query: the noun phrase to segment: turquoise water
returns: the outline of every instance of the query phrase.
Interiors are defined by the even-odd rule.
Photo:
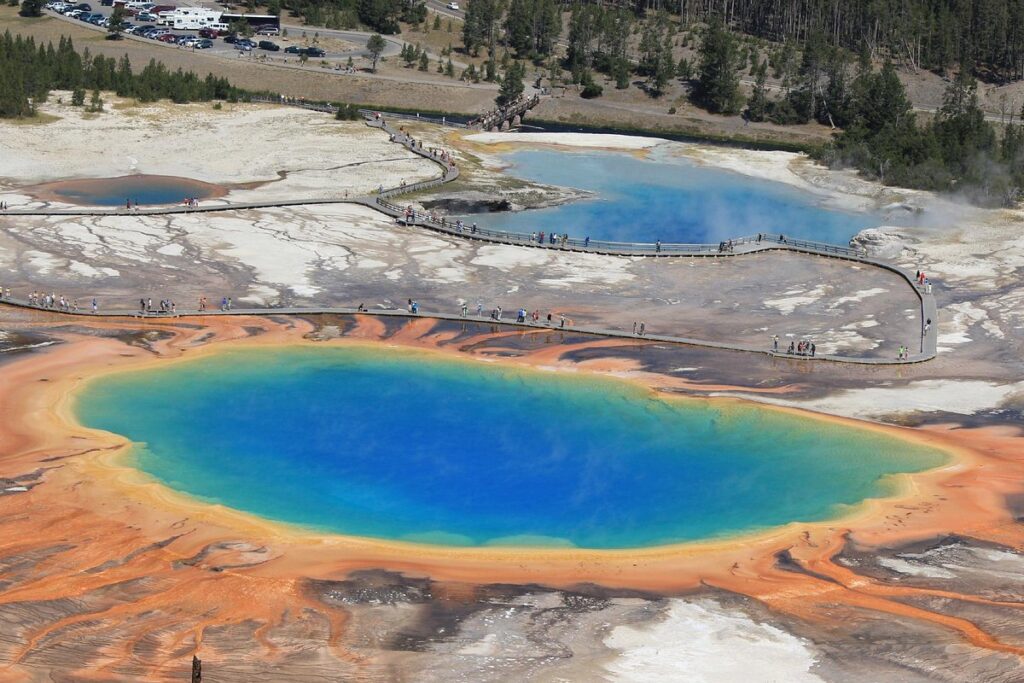
[[[175,489],[265,517],[345,534],[455,545],[570,545],[594,548],[627,548],[701,539],[837,515],[845,505],[887,492],[883,475],[937,466],[942,455],[898,439],[751,406],[695,401],[664,401],[628,383],[441,359],[421,353],[383,349],[305,348],[237,350],[152,370],[110,376],[91,382],[77,400],[76,411],[84,424],[124,435],[135,442],[135,465]]]
[[[46,186],[49,192],[63,200],[73,204],[100,206],[125,206],[128,199],[141,206],[175,204],[181,203],[186,198],[204,199],[215,193],[215,186],[195,180],[170,176],[140,175],[112,178],[98,178],[63,181]]]
[[[782,183],[762,180],[723,170],[701,166],[682,158],[659,158],[641,159],[622,152],[575,152],[528,149],[501,156],[510,163],[509,174],[532,181],[593,191],[598,197],[549,208],[506,213],[478,214],[465,219],[484,227],[523,232],[568,233],[571,237],[628,242],[717,243],[724,240],[764,232],[845,245],[859,230],[884,223],[880,215],[843,211],[825,206],[823,198]],[[901,224],[912,218],[908,215],[885,216],[884,224]]]

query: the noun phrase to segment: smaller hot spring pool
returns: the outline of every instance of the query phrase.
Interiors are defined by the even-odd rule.
[[[53,182],[31,188],[32,193],[43,200],[91,206],[127,206],[129,201],[134,205],[144,206],[178,204],[182,203],[187,199],[207,199],[224,195],[227,191],[221,186],[192,179],[172,176],[138,174],[112,178],[79,179]]]

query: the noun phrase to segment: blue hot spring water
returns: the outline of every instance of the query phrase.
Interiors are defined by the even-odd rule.
[[[169,176],[147,175],[141,174],[114,178],[97,178],[62,181],[49,185],[49,191],[64,201],[81,205],[104,206],[125,206],[128,199],[143,207],[156,205],[179,204],[186,198],[205,199],[220,189],[213,185],[192,179]]]
[[[926,469],[944,462],[943,454],[888,436],[751,405],[661,398],[634,384],[591,376],[573,376],[444,358],[420,352],[358,347],[288,347],[228,351],[155,369],[110,375],[92,381],[76,399],[76,412],[84,424],[123,435],[135,443],[131,456],[136,466],[176,490],[266,517],[329,532],[448,545],[576,546],[594,548],[630,548],[719,537],[797,521],[823,520],[866,498],[892,492],[888,474]]]
[[[466,216],[465,220],[483,227],[521,232],[568,233],[571,237],[626,242],[711,243],[762,232],[845,245],[859,230],[884,224],[902,224],[915,218],[911,214],[887,216],[839,210],[826,205],[824,198],[782,183],[763,180],[700,165],[686,159],[655,154],[643,159],[622,152],[527,150],[501,156],[509,164],[508,174],[533,181],[591,191],[596,197],[542,209]]]

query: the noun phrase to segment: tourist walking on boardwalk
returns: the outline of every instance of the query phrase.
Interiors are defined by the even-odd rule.
[[[466,316],[467,318],[468,310],[468,304],[464,302],[461,306],[461,317],[465,318]]]
[[[222,298],[220,310],[222,311],[226,311],[228,305],[226,296],[223,296]]]
[[[91,302],[91,309],[93,314],[97,313],[98,311],[98,303],[97,301],[94,297]]]
[[[560,314],[560,322],[559,327],[564,329],[566,320],[564,314]]]
[[[645,334],[646,329],[645,322],[641,321],[639,325],[638,333],[639,331],[639,336],[644,336]]]
[[[659,240],[657,241],[656,242],[656,253],[660,253],[661,251],[661,241]]]
[[[779,339],[778,335],[773,335],[772,341],[773,343],[773,351],[778,353],[778,349]]]
[[[636,335],[637,331],[637,321],[634,321],[632,331],[633,335]]]

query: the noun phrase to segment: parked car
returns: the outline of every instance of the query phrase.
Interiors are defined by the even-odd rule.
[[[285,48],[284,52],[287,54],[300,54],[304,51],[302,47],[293,45],[292,45]]]
[[[218,37],[219,32],[215,29],[209,28],[202,28],[198,30],[198,35],[203,38],[212,39]]]
[[[310,57],[322,58],[326,55],[325,51],[320,48],[316,47],[310,47],[305,49],[305,53]]]
[[[147,11],[141,11],[136,16],[137,20],[142,21],[149,22],[153,22],[157,21],[158,17]]]
[[[156,5],[148,9],[151,14],[158,15],[162,12],[168,11],[169,12],[173,12],[176,8],[175,6],[165,5]]]
[[[157,36],[156,39],[158,41],[170,44],[172,43],[176,43],[179,37],[173,34],[169,33],[165,33]]]
[[[246,50],[251,50],[257,48],[257,43],[247,38],[239,38],[235,44],[236,48]]]
[[[202,38],[197,41],[194,45],[195,49],[208,49],[213,47],[213,41],[207,38]]]
[[[82,4],[74,5],[75,9],[78,9],[87,12],[91,13],[92,9],[91,5],[87,3],[80,3]]]
[[[230,44],[236,43],[239,39],[238,35],[230,35],[230,34],[224,37],[224,42]]]
[[[458,2],[451,2],[447,3],[446,7],[450,10],[459,11],[460,9]]]
[[[280,46],[275,43],[266,40],[258,41],[258,48],[262,50],[271,51],[275,52],[281,50]]]
[[[268,25],[258,26],[255,31],[256,35],[276,36],[280,34],[280,30],[276,26]]]

